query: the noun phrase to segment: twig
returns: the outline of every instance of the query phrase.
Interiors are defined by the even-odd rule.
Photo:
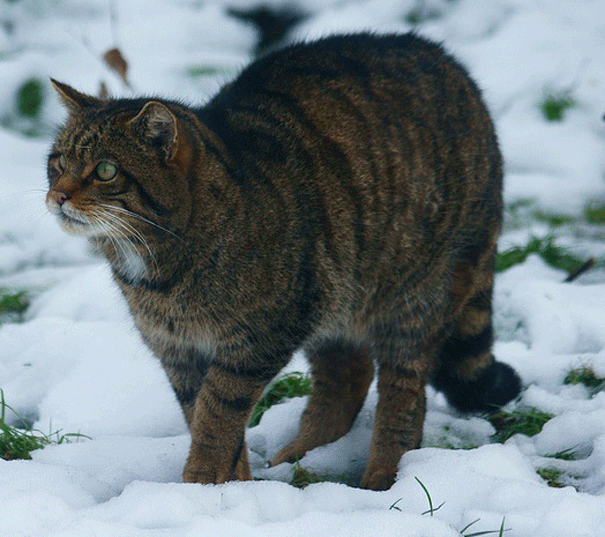
[[[566,283],[572,282],[582,274],[590,269],[594,266],[596,262],[595,258],[591,257],[584,263],[570,273],[564,281]]]

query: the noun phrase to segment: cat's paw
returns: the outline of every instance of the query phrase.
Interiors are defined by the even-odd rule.
[[[196,468],[191,467],[190,465],[186,465],[181,476],[184,483],[214,484],[218,484],[226,481],[228,479],[221,479],[220,474],[213,472],[207,472],[202,469]]]
[[[272,467],[285,462],[293,463],[303,457],[307,450],[298,442],[296,438],[295,440],[291,442],[282,448],[272,459],[270,464]]]
[[[245,444],[239,459],[234,470],[232,479],[242,481],[247,481],[253,479],[248,459],[248,453]]]
[[[232,473],[231,469],[218,469],[210,470],[197,468],[193,468],[186,466],[181,477],[184,483],[215,484],[221,484],[230,481],[246,481],[252,479],[250,469],[238,463],[238,467]]]
[[[236,480],[242,481],[251,480],[252,476],[249,465],[247,455],[247,450],[244,448],[234,468],[232,463],[233,457],[230,459],[221,460],[211,457],[209,453],[203,454],[197,454],[193,448],[192,448],[184,468],[182,476],[183,482],[188,483],[213,484],[219,484]]]
[[[374,470],[367,468],[361,480],[360,484],[360,488],[378,491],[382,491],[390,489],[395,482],[396,472],[383,469],[374,469]]]

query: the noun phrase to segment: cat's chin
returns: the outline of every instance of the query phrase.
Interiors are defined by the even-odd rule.
[[[83,221],[64,214],[58,215],[59,222],[64,231],[65,231],[72,235],[91,238],[94,237],[98,237],[103,235],[99,229],[89,223]]]

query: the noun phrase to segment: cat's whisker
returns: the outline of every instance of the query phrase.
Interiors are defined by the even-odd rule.
[[[121,231],[112,220],[109,220],[96,213],[93,217],[95,224],[100,228],[104,230],[104,235],[110,242],[116,253],[123,263],[129,262],[127,260],[138,258],[138,253],[136,248],[128,237],[123,236]]]
[[[156,264],[156,257],[153,251],[148,242],[142,233],[138,230],[131,224],[115,215],[107,215],[114,219],[112,221],[118,224],[122,230],[127,233],[131,233],[141,244],[144,247],[152,261]]]
[[[49,213],[38,206],[32,206],[23,209],[20,216],[24,224],[26,223],[30,226],[38,226],[44,219],[48,218]]]
[[[100,208],[101,207],[108,210],[125,214],[148,224],[154,227],[171,235],[180,241],[185,242],[183,239],[173,232],[158,224],[134,212],[124,208],[111,205],[107,204],[100,204]]]
[[[137,239],[146,252],[150,260],[154,270],[157,270],[157,258],[150,245],[141,232],[129,223],[118,216],[111,213],[104,208],[96,210],[95,214],[103,223],[108,231],[108,235],[113,239],[112,243],[116,248],[116,241],[124,255],[133,254],[138,254],[137,246],[134,243],[127,235],[131,235]]]
[[[148,242],[141,233],[141,232],[128,223],[116,217],[116,223],[126,232],[130,232],[139,242],[143,247],[147,253],[152,265],[154,270],[158,269],[157,259],[155,254]],[[127,237],[125,239],[133,251],[137,251],[136,245]]]
[[[107,221],[100,215],[94,212],[92,212],[90,216],[90,220],[91,224],[97,228],[102,231],[102,236],[108,239],[114,247],[114,248],[118,249],[118,245],[115,243],[116,239],[114,235],[115,231]]]
[[[15,192],[16,196],[21,197],[32,196],[38,195],[42,198],[45,198],[47,191],[48,190],[39,188],[41,189],[35,188],[37,189],[31,189]]]
[[[45,217],[47,213],[44,209],[44,200],[46,196],[46,190],[42,189],[31,189],[27,190],[19,191],[14,194],[16,204],[19,210],[19,217],[24,223],[26,222],[36,224]]]

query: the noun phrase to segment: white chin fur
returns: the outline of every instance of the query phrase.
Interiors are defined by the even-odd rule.
[[[102,235],[101,230],[94,226],[71,218],[59,217],[60,224],[65,231],[71,234],[81,236],[89,237],[93,237]]]
[[[65,231],[71,234],[91,238],[110,237],[115,249],[116,258],[112,262],[116,270],[130,280],[139,281],[147,275],[148,268],[145,261],[131,243],[126,239],[107,232],[113,229],[107,225],[99,224],[66,202],[63,207],[50,203],[48,207],[51,213],[57,216],[61,225]],[[117,231],[114,226],[113,231]]]
[[[123,275],[129,279],[137,282],[147,275],[147,266],[144,260],[136,250],[130,245],[122,241],[124,248],[116,248],[117,261],[117,265],[115,268]]]
[[[58,217],[60,224],[65,231],[71,234],[80,236],[91,237],[103,235],[102,228],[92,222],[90,218],[71,207],[68,201],[64,206],[60,207],[56,204],[47,204],[50,212]]]

